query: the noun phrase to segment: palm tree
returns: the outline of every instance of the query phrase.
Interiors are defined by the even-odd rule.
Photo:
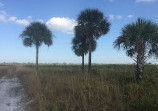
[[[145,20],[138,18],[138,20],[134,23],[126,25],[122,30],[122,34],[116,39],[114,43],[114,47],[120,49],[120,47],[121,47],[125,50],[127,55],[132,58],[136,63],[136,78],[137,82],[141,81],[145,63],[149,58],[149,57],[153,56],[158,57],[158,25],[148,20]]]
[[[83,11],[79,14],[79,15],[77,19],[78,23],[78,25],[82,31],[84,33],[82,33],[84,37],[86,37],[89,45],[88,48],[89,46],[88,50],[89,54],[89,58],[88,71],[90,75],[91,73],[91,57],[92,47],[91,45],[93,40],[100,38],[102,35],[106,34],[109,30],[110,24],[104,16],[103,13],[96,9],[87,9]]]
[[[76,36],[72,39],[72,46],[73,44],[72,49],[77,56],[82,56],[82,73],[84,73],[84,54],[85,56],[88,52],[88,42],[87,42],[85,37],[81,37],[80,35],[80,37]],[[96,48],[96,42],[94,39],[92,42],[92,50],[93,52]]]
[[[44,43],[49,46],[52,45],[52,38],[53,40],[52,36],[53,37],[52,33],[47,27],[45,24],[38,22],[33,22],[28,26],[27,26],[25,30],[24,30],[20,36],[23,40],[24,47],[25,46],[27,46],[32,47],[30,46],[35,45],[36,49],[36,75],[38,72],[38,58],[39,48],[42,44],[43,43]]]

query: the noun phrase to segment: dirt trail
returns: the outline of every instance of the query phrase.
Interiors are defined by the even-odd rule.
[[[1,77],[3,78],[0,78],[0,111],[24,111],[26,106],[24,105],[26,105],[23,101],[22,103],[22,99],[24,98],[24,90],[19,82],[18,78],[14,77],[16,78],[9,79],[5,77]]]

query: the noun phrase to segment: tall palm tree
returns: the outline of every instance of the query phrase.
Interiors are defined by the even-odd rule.
[[[154,23],[149,20],[145,20],[138,18],[138,20],[134,23],[126,25],[122,30],[122,34],[116,39],[114,43],[114,47],[120,49],[120,47],[124,49],[125,50],[127,55],[132,58],[136,63],[136,78],[137,82],[141,81],[145,63],[149,58],[150,57],[154,55],[156,57],[158,57],[158,25]]]
[[[80,27],[80,31],[81,29],[85,38],[86,36],[89,46],[88,50],[89,54],[89,58],[88,71],[90,75],[91,73],[91,56],[92,48],[91,44],[92,40],[94,40],[100,38],[100,37],[108,32],[110,27],[110,23],[108,22],[106,18],[104,18],[104,14],[98,10],[96,9],[87,9],[83,11],[78,15],[77,22],[78,20],[78,26]]]
[[[39,48],[42,44],[43,42],[46,45],[50,46],[51,45],[52,45],[53,36],[51,31],[49,30],[45,24],[38,22],[33,22],[28,26],[27,26],[25,30],[24,30],[20,36],[23,40],[24,47],[25,46],[27,46],[32,47],[30,46],[35,45],[36,49],[36,75],[38,72],[38,60]]]
[[[85,56],[88,52],[88,42],[87,42],[85,37],[81,37],[80,35],[80,37],[76,36],[72,39],[72,46],[73,44],[72,49],[77,56],[82,56],[82,73],[84,73],[84,54]],[[93,52],[96,48],[96,42],[94,39],[92,42],[92,50]]]

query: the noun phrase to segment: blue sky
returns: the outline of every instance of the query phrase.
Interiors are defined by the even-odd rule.
[[[71,41],[73,37],[73,28],[76,23],[76,19],[79,13],[83,10],[87,8],[97,8],[104,13],[104,14],[108,19],[111,24],[111,28],[109,32],[105,35],[100,38],[97,42],[97,47],[96,51],[92,55],[92,62],[95,63],[107,63],[105,64],[112,63],[112,64],[119,63],[133,63],[132,59],[126,56],[125,51],[119,51],[113,48],[113,41],[120,35],[121,29],[126,24],[136,21],[137,18],[140,17],[151,20],[157,23],[158,21],[158,12],[157,14],[158,6],[158,0],[0,0],[0,59],[0,63],[5,62],[21,62],[19,63],[35,62],[35,47],[24,47],[21,40],[19,36],[28,24],[33,21],[39,21],[45,23],[52,31],[55,36],[53,40],[53,46],[49,47],[49,48],[43,44],[40,48],[39,59],[39,63],[64,63],[62,62],[71,63],[81,63],[81,57],[77,57],[72,51],[71,46]],[[152,59],[148,60],[153,63],[158,63],[158,60]],[[87,64],[88,57],[88,56],[84,57]]]

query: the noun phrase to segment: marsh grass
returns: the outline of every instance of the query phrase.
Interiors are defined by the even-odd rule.
[[[135,80],[135,65],[93,65],[92,76],[89,76],[86,71],[84,75],[81,72],[81,67],[78,65],[41,65],[40,68],[39,75],[36,77],[34,73],[35,71],[33,66],[28,66],[19,67],[21,66],[16,67],[15,73],[20,79],[27,92],[29,98],[33,101],[31,105],[32,111],[157,111],[158,107],[158,65],[147,65],[143,77],[143,81],[137,84]],[[0,68],[0,73],[3,72]]]
[[[9,78],[13,78],[11,77],[15,76],[16,68],[17,70],[16,66],[4,65],[0,65],[0,78],[6,76]]]

